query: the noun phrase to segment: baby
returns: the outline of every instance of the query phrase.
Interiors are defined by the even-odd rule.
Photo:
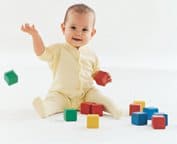
[[[32,36],[34,50],[39,59],[47,61],[53,74],[53,81],[51,86],[45,99],[43,100],[39,97],[35,98],[33,102],[33,106],[42,119],[47,117],[64,111],[65,108],[74,108],[79,110],[81,102],[94,102],[99,103],[104,105],[105,111],[111,114],[114,118],[118,119],[121,115],[121,111],[117,107],[109,98],[105,96],[97,89],[94,86],[94,79],[98,85],[105,86],[109,82],[111,82],[111,78],[108,73],[100,70],[97,56],[89,49],[88,49],[87,45],[92,38],[96,34],[95,23],[95,13],[93,9],[84,4],[74,4],[67,9],[65,16],[64,21],[61,25],[61,28],[66,41],[65,43],[60,43],[54,44],[48,47],[45,47],[41,37],[38,32],[34,25],[24,24],[21,28],[22,31],[27,33]]]

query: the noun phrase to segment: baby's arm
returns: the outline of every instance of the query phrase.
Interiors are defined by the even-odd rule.
[[[35,50],[36,55],[39,56],[43,53],[45,49],[43,41],[42,41],[41,37],[33,24],[31,27],[29,24],[25,24],[21,26],[21,29],[22,31],[27,33],[32,36],[33,42],[34,52]]]

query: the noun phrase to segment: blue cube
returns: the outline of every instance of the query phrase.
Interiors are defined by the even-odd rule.
[[[147,125],[147,122],[148,118],[147,113],[143,112],[133,112],[131,118],[131,123],[134,125],[138,125],[139,126],[143,125]]]
[[[158,112],[159,111],[158,108],[154,107],[145,107],[144,109],[143,107],[143,112],[147,113],[148,117],[148,120],[151,120],[152,118],[152,116],[153,114]]]

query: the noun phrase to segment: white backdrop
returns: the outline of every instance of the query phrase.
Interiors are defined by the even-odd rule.
[[[177,69],[177,8],[176,10],[177,4],[176,0],[110,0],[108,1],[92,0],[28,0],[0,0],[0,9],[1,25],[0,29],[1,47],[1,54],[5,55],[4,59],[0,58],[2,66],[6,60],[6,67],[11,66],[14,59],[7,56],[12,53],[21,60],[21,57],[32,57],[34,53],[33,52],[32,45],[30,37],[20,31],[20,25],[27,22],[35,24],[41,34],[46,45],[57,42],[63,42],[64,39],[60,29],[60,25],[63,19],[66,10],[68,6],[74,3],[83,2],[89,5],[95,9],[97,17],[96,26],[98,32],[90,44],[100,57],[103,65],[115,65],[123,67],[141,67],[166,69],[175,70]]]
[[[0,97],[6,100],[6,104],[3,99],[0,104],[7,106],[9,99],[7,92],[14,93],[7,86],[2,77],[5,72],[13,68],[19,75],[20,80],[19,83],[25,94],[20,95],[25,95],[28,90],[34,93],[29,93],[25,100],[31,102],[33,98],[39,94],[44,96],[49,88],[52,77],[47,64],[37,59],[33,50],[31,37],[20,30],[21,25],[27,22],[35,24],[39,31],[46,45],[58,42],[63,42],[64,38],[60,29],[60,24],[62,23],[66,9],[72,4],[80,2],[84,2],[95,9],[97,16],[96,26],[97,34],[91,42],[90,45],[96,52],[100,58],[101,63],[104,68],[112,67],[116,66],[119,70],[119,72],[113,72],[113,81],[121,82],[123,76],[125,81],[125,87],[120,83],[120,86],[116,86],[117,84],[112,83],[112,87],[119,87],[118,95],[128,102],[128,99],[124,99],[125,97],[129,98],[130,97],[140,95],[142,99],[151,95],[155,96],[170,95],[172,100],[176,94],[176,87],[177,81],[176,77],[177,67],[177,3],[175,0],[109,0],[110,1],[88,0],[81,1],[75,0],[65,0],[61,1],[57,0],[17,0],[13,1],[9,0],[1,0],[0,11],[1,22],[0,33],[1,42],[0,53],[0,72],[2,84],[0,84],[0,89],[5,91],[0,91],[4,97]],[[159,85],[159,89],[155,86],[156,90],[148,88],[146,80],[142,80],[141,84],[137,83],[138,77],[139,69],[143,73],[144,77],[150,77],[151,73],[150,70],[160,70],[172,72],[173,77],[161,76],[161,80],[158,79],[158,72],[153,73],[157,76],[152,77],[152,81],[157,79],[157,83],[161,81],[165,84],[168,85],[170,90]],[[131,79],[135,79],[131,86],[130,83]],[[144,90],[138,88],[143,86]],[[32,84],[34,83],[39,86],[39,87]],[[127,69],[124,73],[124,68]],[[132,71],[135,75],[133,77]]]
[[[170,143],[177,143],[176,134],[176,127],[177,119],[176,115],[177,87],[177,0],[85,0],[81,1],[75,0],[0,0],[0,42],[1,40],[0,52],[0,143],[5,144],[19,144],[38,143],[48,144],[52,141],[54,144],[59,142],[63,143],[69,141],[68,136],[72,139],[73,143],[97,143],[101,141],[104,143],[116,143],[120,142],[126,144],[132,143],[141,144],[145,141],[148,143],[159,143],[163,144]],[[66,9],[72,4],[77,2],[83,2],[89,5],[95,9],[97,17],[96,24],[97,34],[91,42],[91,46],[96,52],[101,60],[102,66],[108,70],[111,74],[113,81],[105,87],[99,87],[102,91],[121,107],[127,109],[129,104],[135,99],[145,100],[147,106],[154,106],[158,107],[160,111],[167,113],[169,116],[169,126],[163,131],[153,131],[150,125],[141,128],[132,126],[129,117],[119,121],[115,121],[109,117],[104,116],[99,130],[90,131],[84,127],[85,121],[83,116],[79,115],[79,121],[75,124],[69,123],[64,123],[62,115],[43,120],[39,119],[32,106],[32,102],[35,96],[45,97],[46,94],[51,84],[52,76],[47,64],[37,59],[33,51],[31,38],[26,34],[20,31],[21,25],[27,22],[35,24],[39,31],[46,45],[58,42],[63,42],[64,38],[60,29]],[[13,68],[19,77],[19,81],[17,84],[10,86],[2,79],[5,72]],[[155,136],[155,140],[151,138]]]

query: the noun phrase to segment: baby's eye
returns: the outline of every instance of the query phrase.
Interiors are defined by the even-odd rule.
[[[83,28],[82,31],[85,32],[89,30],[87,28]]]
[[[77,28],[75,26],[71,26],[71,29],[74,30]]]

